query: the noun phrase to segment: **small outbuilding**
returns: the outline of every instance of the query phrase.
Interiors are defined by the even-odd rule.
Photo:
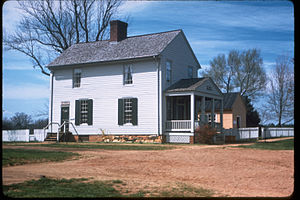
[[[238,92],[233,92],[235,93],[223,93],[223,128],[225,129],[238,128],[245,128],[246,126],[246,114],[247,112],[246,105],[242,97]],[[217,102],[215,106],[215,111],[214,120],[215,124],[220,122],[220,104]],[[210,113],[211,107],[211,102],[207,102],[206,105],[206,113],[208,116],[208,120],[210,124],[211,122],[211,111]]]

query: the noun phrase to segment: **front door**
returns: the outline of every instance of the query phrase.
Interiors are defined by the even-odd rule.
[[[65,107],[61,107],[61,124],[66,121],[67,122],[69,121],[69,106],[63,106]],[[65,130],[66,132],[69,131],[69,124],[70,123],[66,123],[65,128],[67,129]],[[64,125],[61,129],[61,131],[65,132],[64,131]]]

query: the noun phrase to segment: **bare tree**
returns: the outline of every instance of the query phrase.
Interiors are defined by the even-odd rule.
[[[233,79],[234,67],[239,64],[239,57],[238,52],[233,50],[234,51],[230,51],[227,60],[224,54],[220,54],[211,61],[210,62],[210,68],[202,73],[202,76],[205,76],[212,77],[219,88],[227,93],[232,91],[234,86],[233,83]]]
[[[294,62],[286,56],[279,56],[276,61],[276,65],[270,76],[269,80],[270,86],[267,92],[268,92],[267,98],[266,109],[276,120],[280,126],[293,120],[294,118],[294,74],[291,65]]]
[[[264,90],[267,80],[265,71],[262,67],[263,62],[260,53],[257,49],[250,49],[246,51],[240,52],[236,50],[231,50],[228,55],[227,60],[224,54],[221,54],[214,58],[210,63],[210,68],[206,71],[201,74],[204,76],[210,76],[215,82],[219,88],[227,93],[233,91],[239,91],[242,96],[247,96],[253,100]]]
[[[29,125],[33,123],[33,121],[31,117],[31,116],[21,112],[22,113],[16,112],[14,116],[10,118],[11,122],[13,123],[13,127],[16,129],[24,129],[28,128]]]
[[[11,34],[4,34],[3,43],[6,50],[16,50],[26,55],[31,58],[34,67],[39,67],[42,73],[49,76],[49,74],[45,66],[48,63],[65,50],[75,43],[96,41],[105,39],[106,34],[106,30],[109,24],[109,22],[116,13],[122,1],[116,0],[72,0],[68,1],[60,0],[56,1],[50,0],[43,0],[39,1],[19,1],[19,8],[25,13],[17,27],[16,31]]]
[[[239,93],[243,96],[247,96],[253,100],[257,98],[257,96],[261,95],[265,88],[267,79],[266,73],[262,67],[263,61],[260,55],[260,51],[256,49],[250,49],[241,53],[240,58],[241,65],[236,65],[235,72],[235,77],[234,79],[236,88],[240,89],[239,90]]]

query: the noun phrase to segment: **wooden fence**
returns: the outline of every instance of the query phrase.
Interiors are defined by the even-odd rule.
[[[259,135],[259,127],[255,127],[253,128],[248,128],[230,129],[224,129],[223,131],[226,137],[227,136],[233,136],[235,137],[235,141],[244,140],[254,139],[258,139]]]
[[[294,135],[294,128],[280,128],[276,127],[272,128],[268,127],[264,127],[266,128],[263,128],[262,133],[262,138],[267,138],[284,137],[293,137]]]
[[[21,142],[38,141],[44,141],[45,138],[44,131],[43,129],[33,129],[31,132],[29,129],[25,129],[23,130],[2,130],[2,141],[5,142],[16,142],[23,141]]]
[[[294,135],[294,128],[280,128],[282,127],[271,128],[267,127],[261,128],[261,135],[260,133],[260,129],[259,127],[255,127],[253,128],[249,128],[229,129],[223,129],[223,134],[224,132],[226,138],[226,136],[230,136],[236,138],[233,140],[237,141],[255,139],[259,139],[259,138],[263,139],[266,138],[285,137],[293,137]]]

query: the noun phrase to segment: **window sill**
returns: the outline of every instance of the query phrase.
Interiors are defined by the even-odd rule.
[[[133,84],[123,84],[124,87],[133,87],[135,85]]]
[[[133,126],[133,124],[131,123],[125,123],[127,124],[123,124],[123,126]]]

